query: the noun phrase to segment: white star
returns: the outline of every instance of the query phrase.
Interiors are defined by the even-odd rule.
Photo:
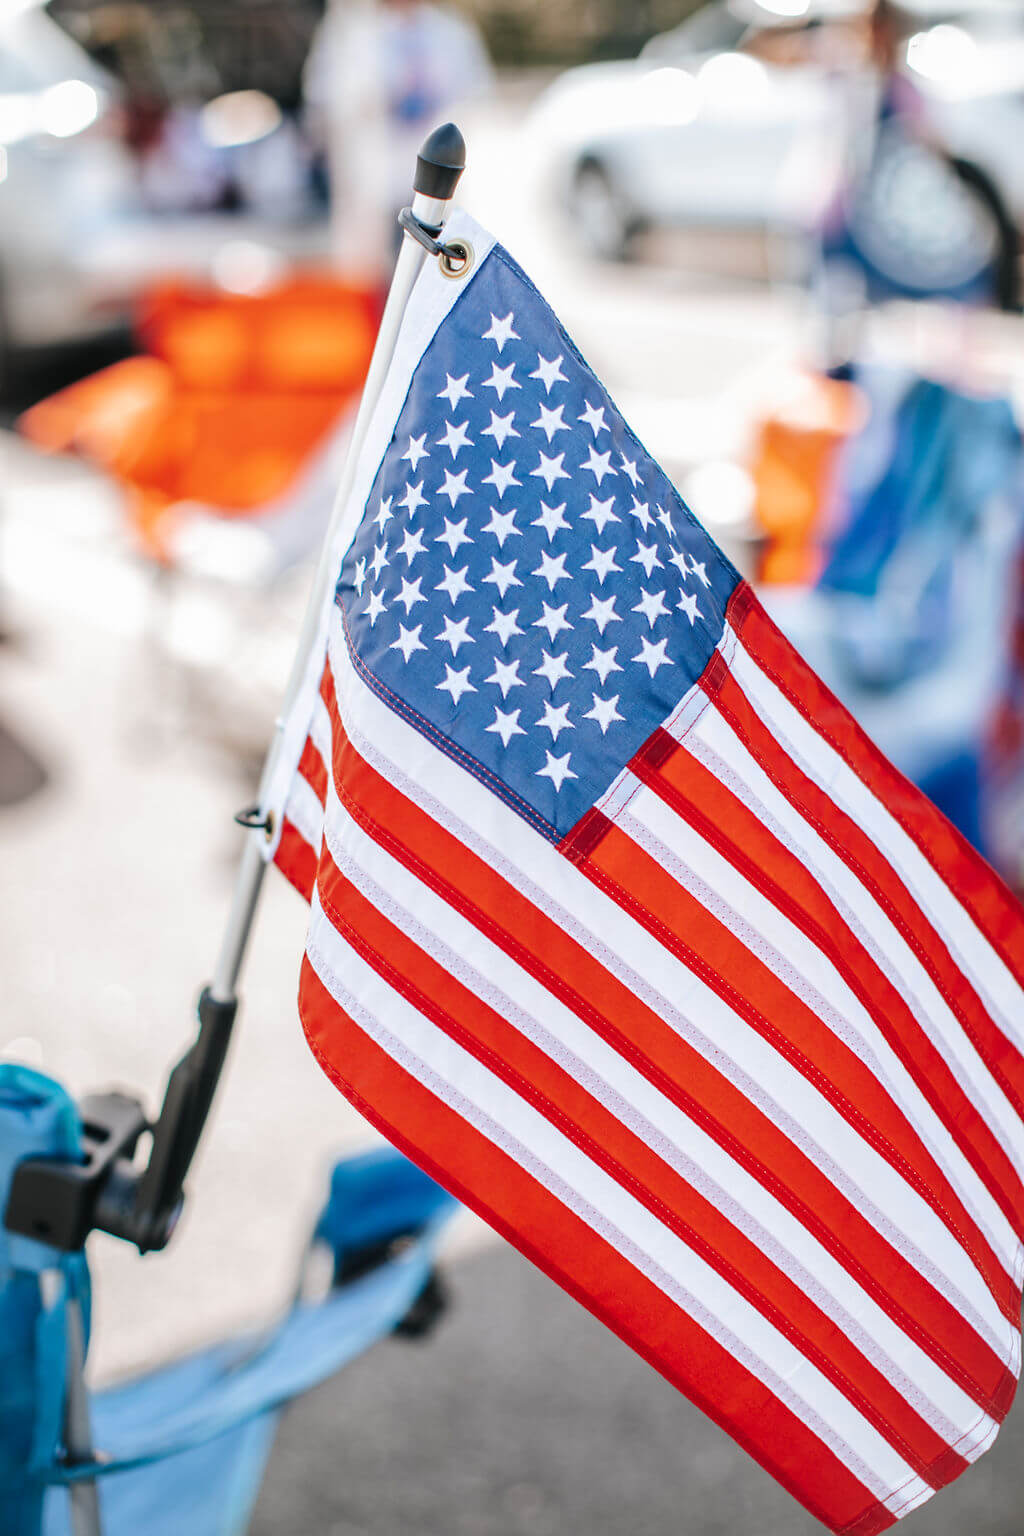
[[[569,478],[568,472],[563,469],[564,452],[551,458],[540,451],[538,467],[530,472],[533,476],[543,478],[549,493],[558,479]]]
[[[392,508],[393,496],[381,500],[378,514],[374,520],[382,532],[387,523],[393,516]]]
[[[458,671],[452,668],[449,664],[445,663],[445,679],[435,687],[439,690],[449,692],[452,699],[453,705],[457,706],[464,693],[477,691],[475,687],[468,681],[470,669],[469,665]]]
[[[412,629],[407,629],[399,622],[399,639],[391,643],[388,649],[397,649],[401,651],[405,662],[408,663],[412,654],[418,650],[426,650],[427,648],[419,639],[423,624],[419,624]]]
[[[375,545],[373,558],[371,562],[371,569],[374,579],[379,578],[382,571],[388,564],[387,555],[387,543],[383,541]]]
[[[518,334],[513,330],[514,313],[510,312],[502,319],[491,313],[491,327],[482,334],[482,339],[488,339],[493,340],[500,354],[505,344],[512,339],[519,339]]]
[[[447,592],[453,607],[463,592],[475,590],[466,579],[467,565],[456,572],[445,564],[444,569],[445,574],[443,579],[434,590]]]
[[[509,690],[515,686],[525,686],[522,679],[517,676],[520,663],[518,659],[506,664],[495,658],[494,671],[485,681],[499,686],[502,692],[503,699],[507,698]]]
[[[446,376],[446,388],[438,394],[438,399],[448,399],[452,411],[462,398],[473,398],[472,392],[466,387],[468,381],[469,373],[456,380],[450,374]]]
[[[545,389],[545,394],[548,395],[553,384],[559,381],[568,382],[560,366],[563,360],[563,355],[559,355],[556,359],[550,360],[544,358],[538,353],[538,367],[529,377],[539,379],[543,382]]]
[[[631,563],[638,563],[642,565],[647,579],[650,579],[652,572],[654,568],[663,568],[663,564],[658,557],[656,543],[649,546],[644,545],[637,539],[637,552],[629,558]]]
[[[548,682],[552,693],[563,678],[568,678],[574,675],[565,665],[567,658],[568,652],[562,653],[558,656],[553,657],[546,650],[542,650],[543,661],[539,667],[534,671],[533,675],[543,676]]]
[[[646,665],[652,679],[660,666],[666,664],[672,664],[665,654],[668,641],[664,638],[656,644],[650,642],[644,637],[640,638],[641,652],[631,660]]]
[[[456,425],[453,421],[449,421],[446,425],[444,436],[437,440],[437,446],[448,447],[454,462],[461,449],[465,446],[473,447],[473,442],[468,436],[468,420]]]
[[[612,510],[614,497],[610,497],[605,501],[599,501],[592,493],[590,499],[590,505],[588,511],[582,514],[582,518],[594,522],[597,533],[600,535],[609,521],[621,521]]]
[[[687,557],[685,552],[673,549],[673,553],[669,558],[670,563],[676,566],[682,580],[687,581],[692,573],[691,573]]]
[[[641,503],[636,497],[632,497],[632,506],[628,509],[631,515],[635,516],[640,521],[645,534],[654,521],[650,515],[648,503]]]
[[[611,451],[598,455],[593,444],[589,451],[588,459],[580,465],[580,470],[587,470],[592,473],[600,486],[606,476],[617,476],[617,471],[610,466]]]
[[[520,433],[513,427],[514,413],[510,411],[506,416],[500,417],[491,410],[489,426],[482,430],[482,435],[489,435],[493,437],[498,448],[502,448],[507,438],[512,437],[519,437]]]
[[[692,571],[698,578],[705,588],[710,588],[711,582],[706,573],[706,564],[697,561],[691,554],[691,563],[690,567]]]
[[[411,583],[403,577],[401,581],[401,590],[395,600],[404,604],[407,616],[415,603],[427,601],[420,590],[422,577]]]
[[[622,472],[630,479],[631,483],[634,488],[638,485],[640,477],[637,471],[636,462],[627,460],[624,455],[620,455]]]
[[[427,498],[422,494],[423,483],[422,481],[415,485],[407,483],[405,498],[398,505],[406,507],[410,518],[414,516],[419,508],[427,504]]]
[[[555,433],[561,430],[570,430],[567,424],[562,419],[564,406],[559,404],[553,411],[540,402],[539,407],[540,414],[537,420],[531,424],[531,427],[544,431],[548,442],[550,443]]]
[[[670,538],[674,537],[674,527],[672,518],[670,513],[658,506],[657,511],[657,516],[658,520],[666,530]]]
[[[594,719],[600,726],[602,735],[606,734],[609,725],[616,721],[623,721],[624,717],[617,710],[619,695],[615,695],[608,699],[600,699],[596,693],[593,696],[593,707],[581,718],[588,719]]]
[[[485,632],[492,632],[497,635],[503,647],[507,647],[509,641],[513,635],[522,635],[525,631],[517,623],[519,610],[515,609],[509,613],[505,613],[496,607],[492,607],[493,618],[491,623],[485,627]]]
[[[692,628],[697,618],[701,616],[701,612],[698,607],[696,594],[687,594],[683,593],[676,607],[688,617]]]
[[[534,621],[532,627],[541,627],[547,629],[551,643],[562,630],[572,630],[573,626],[565,619],[568,603],[556,609],[542,602],[543,612],[542,617]]]
[[[562,758],[555,758],[550,751],[545,751],[546,761],[545,767],[537,771],[537,776],[544,776],[550,778],[557,792],[565,779],[577,779],[577,775],[568,768],[571,754],[567,752]]]
[[[483,582],[492,583],[498,588],[500,597],[503,600],[509,587],[522,585],[521,581],[515,575],[516,559],[502,565],[496,558],[492,556],[490,573],[483,578]]]
[[[357,595],[361,597],[366,577],[366,557],[362,557],[356,564],[353,580],[353,584],[355,588]]]
[[[624,670],[615,660],[618,648],[614,646],[602,652],[596,645],[592,644],[592,658],[584,664],[584,669],[592,669],[597,673],[601,686],[605,686],[610,672]]]
[[[546,580],[549,587],[549,591],[553,591],[558,580],[565,579],[571,579],[565,569],[566,553],[563,553],[556,557],[552,557],[546,552],[541,552],[541,565],[531,574]]]
[[[397,553],[406,556],[408,566],[418,554],[424,553],[423,538],[423,530],[417,530],[413,532],[407,528],[404,534],[403,542]]]
[[[615,594],[600,602],[595,594],[592,597],[590,609],[583,613],[582,617],[586,619],[592,619],[597,625],[602,636],[608,624],[612,622],[621,622],[621,618],[615,611]]]
[[[453,558],[462,544],[472,543],[472,539],[465,533],[467,522],[465,518],[456,523],[445,517],[444,522],[444,531],[433,541],[447,544]]]
[[[591,545],[592,559],[581,567],[581,569],[594,571],[601,586],[605,578],[611,571],[621,571],[622,567],[615,563],[615,558],[616,549],[613,547],[607,550],[600,550],[595,546]]]
[[[468,616],[457,622],[453,621],[450,616],[444,615],[444,630],[435,637],[438,641],[449,644],[453,657],[457,656],[459,648],[464,644],[475,643],[472,637],[468,633],[468,627],[470,620]]]
[[[506,538],[512,536],[521,536],[520,530],[515,527],[516,508],[512,508],[507,513],[499,513],[497,509],[491,508],[491,517],[489,523],[482,528],[482,533],[490,533],[496,537],[502,550]]]
[[[410,462],[411,468],[415,474],[420,459],[430,456],[425,447],[426,433],[417,438],[410,436],[407,450],[402,456],[402,460]]]
[[[537,726],[543,728],[548,728],[551,732],[553,742],[557,740],[561,731],[567,729],[575,729],[568,719],[569,704],[565,703],[556,709],[549,700],[544,703],[544,716],[536,722]]]
[[[484,381],[483,387],[490,387],[495,390],[499,401],[503,400],[505,393],[510,389],[517,389],[522,386],[513,378],[515,363],[510,364],[503,369],[493,362],[491,377]]]
[[[653,628],[656,620],[663,616],[668,616],[669,611],[664,602],[665,592],[649,593],[645,588],[641,588],[641,600],[633,607],[632,612],[642,612],[648,620],[649,628]]]
[[[470,494],[466,481],[468,470],[463,470],[457,475],[446,469],[444,484],[439,488],[438,495],[447,495],[453,509],[458,498],[464,494]]]
[[[584,422],[592,429],[595,439],[601,431],[608,431],[604,418],[604,410],[586,402],[583,414],[577,418],[579,422]]]
[[[532,526],[541,526],[545,530],[549,543],[557,532],[563,530],[568,531],[570,526],[563,516],[565,509],[564,503],[556,507],[550,507],[541,500],[541,515],[533,522]]]
[[[382,594],[378,592],[371,592],[365,612],[366,616],[369,621],[371,628],[375,625],[376,619],[387,609]]]
[[[503,499],[506,490],[511,486],[520,486],[521,482],[514,477],[515,460],[510,461],[507,465],[500,465],[492,459],[491,464],[492,473],[481,482],[485,485],[490,483],[495,486],[499,499]]]
[[[496,733],[501,736],[503,746],[507,748],[512,736],[527,733],[517,724],[521,712],[519,708],[506,713],[495,705],[495,718],[493,723],[485,728],[488,732]]]

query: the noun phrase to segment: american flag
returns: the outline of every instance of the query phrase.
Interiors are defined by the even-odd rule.
[[[312,905],[299,1006],[311,1047],[328,1075],[377,1127],[566,1288],[726,1429],[833,1531],[873,1536],[956,1477],[990,1445],[1013,1397],[1020,1366],[1024,921],[1016,901],[943,818],[890,766],[788,644],[635,437],[538,292],[504,250],[463,214],[449,228],[476,250],[470,275],[454,283],[431,262],[419,279],[362,455],[318,650],[287,732],[294,777],[281,779],[282,830],[275,858]]]

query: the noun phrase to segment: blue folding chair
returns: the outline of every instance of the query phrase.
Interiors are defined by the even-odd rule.
[[[0,1531],[5,1536],[181,1536],[233,1536],[247,1527],[281,1411],[288,1401],[322,1381],[384,1335],[427,1331],[442,1306],[434,1259],[440,1232],[456,1202],[390,1147],[339,1161],[310,1246],[325,1246],[334,1267],[331,1289],[321,1301],[296,1298],[283,1320],[263,1332],[229,1340],[90,1397],[82,1381],[89,1334],[89,1273],[83,1246],[86,1231],[102,1225],[128,1227],[134,1210],[138,1239],[168,1237],[181,1197],[177,1187],[165,1234],[142,1207],[111,1186],[130,1183],[125,1160],[144,1126],[134,1101],[117,1094],[84,1101],[80,1110],[56,1082],[27,1068],[0,1064],[0,1330]],[[203,1112],[186,1137],[194,1144],[213,1090],[205,1081]],[[148,1167],[161,1150],[158,1126]]]

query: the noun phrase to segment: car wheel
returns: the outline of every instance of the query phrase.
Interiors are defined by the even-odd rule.
[[[631,243],[640,226],[640,221],[628,208],[607,167],[596,159],[585,159],[578,164],[574,172],[570,200],[571,213],[580,238],[590,253],[604,260],[622,260],[628,257]]]

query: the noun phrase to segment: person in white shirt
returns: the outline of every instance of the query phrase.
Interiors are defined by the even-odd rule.
[[[488,91],[493,79],[489,58],[475,25],[455,12],[424,0],[332,0],[314,39],[304,74],[304,93],[311,128],[326,149],[331,189],[333,254],[337,266],[353,279],[384,281],[394,252],[394,217],[407,198],[416,152],[429,131],[456,112],[458,104]]]

